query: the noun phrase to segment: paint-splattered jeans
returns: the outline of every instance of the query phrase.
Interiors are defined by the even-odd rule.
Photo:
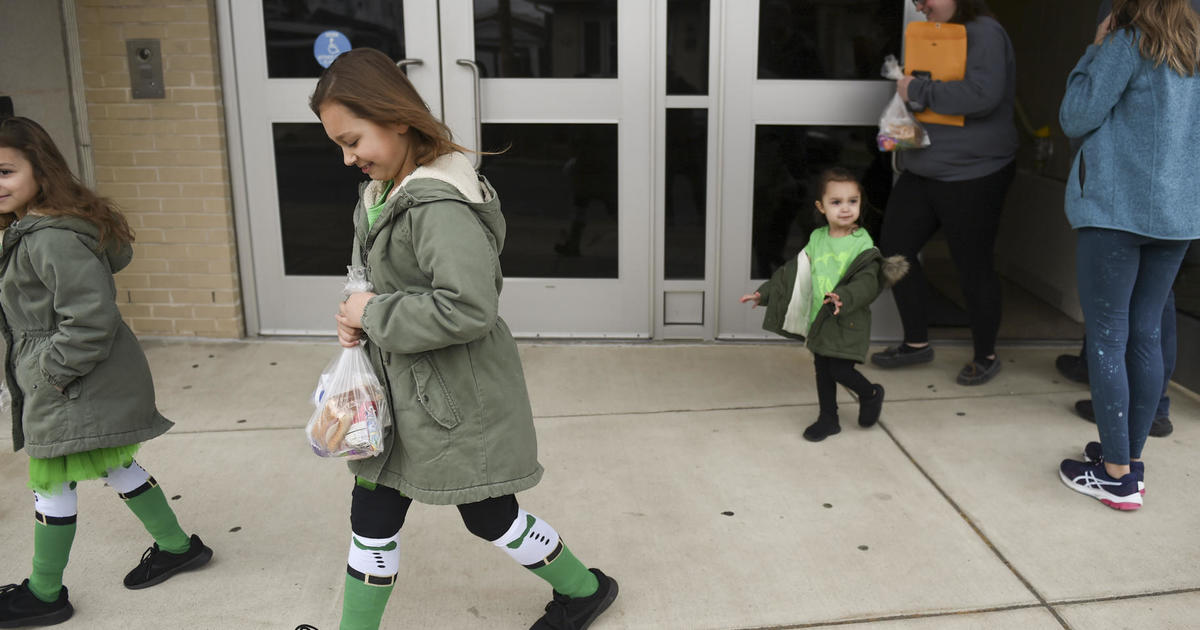
[[[1095,413],[1105,460],[1118,465],[1127,465],[1131,458],[1140,458],[1161,395],[1164,375],[1161,336],[1163,308],[1188,246],[1188,241],[1161,240],[1111,229],[1085,228],[1078,230],[1077,261],[1078,288],[1086,326],[1088,370]]]

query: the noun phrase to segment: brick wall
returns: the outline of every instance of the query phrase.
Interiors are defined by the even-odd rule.
[[[77,0],[76,5],[86,100],[98,192],[120,204],[136,234],[133,263],[116,276],[119,306],[127,322],[138,334],[219,337],[238,337],[244,333],[220,85],[215,13],[209,0]],[[131,99],[125,40],[140,38],[161,39],[165,90],[163,99]]]

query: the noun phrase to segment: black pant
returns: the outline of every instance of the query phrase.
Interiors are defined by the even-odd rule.
[[[352,493],[351,517],[352,531],[356,534],[370,538],[390,538],[401,529],[412,500],[393,488],[377,485],[373,490],[356,484]],[[456,506],[467,528],[472,534],[489,541],[497,540],[507,532],[518,514],[518,503],[512,494]]]
[[[821,419],[837,419],[836,386],[839,383],[854,391],[860,400],[873,397],[875,393],[874,387],[855,367],[855,362],[847,359],[829,357],[813,353],[820,412]]]
[[[939,227],[944,231],[966,300],[973,340],[975,360],[994,354],[1001,313],[1001,286],[994,268],[994,247],[1005,196],[1015,174],[1015,162],[994,173],[977,179],[949,182],[936,180],[905,172],[898,179],[889,198],[882,228],[880,248],[884,256],[903,254],[912,265],[907,275],[893,287],[893,294],[901,317],[906,343],[928,342],[928,322],[927,307],[930,297],[928,284],[917,255]]]

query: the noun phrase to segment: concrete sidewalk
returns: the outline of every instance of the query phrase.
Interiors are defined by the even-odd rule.
[[[971,389],[954,385],[954,375],[970,354],[967,346],[939,347],[937,362],[893,373],[862,368],[888,388],[881,426],[865,431],[856,426],[857,405],[845,398],[842,433],[815,445],[799,434],[817,415],[811,358],[795,344],[607,345],[529,343],[521,345],[546,474],[541,485],[519,496],[524,507],[550,521],[584,562],[602,568],[620,582],[621,595],[594,630],[850,628],[892,630],[1115,628],[1193,629],[1200,626],[1200,511],[1193,483],[1200,478],[1200,402],[1181,390],[1172,390],[1174,435],[1148,443],[1146,507],[1121,514],[1061,485],[1056,464],[1096,438],[1095,427],[1074,417],[1070,406],[1088,390],[1058,377],[1052,361],[1064,348],[1001,348],[1004,369],[993,383]],[[77,614],[61,629],[283,629],[307,622],[324,630],[337,628],[349,530],[350,476],[343,463],[314,457],[302,434],[315,377],[338,349],[334,342],[146,340],[163,413],[178,424],[172,432],[147,444],[138,459],[161,483],[186,530],[200,534],[216,553],[210,566],[144,591],[126,591],[119,582],[151,541],[138,522],[100,481],[81,484],[78,533],[65,579]],[[528,628],[550,597],[549,587],[467,532],[452,508],[414,505],[404,529],[401,571],[382,628],[461,629]],[[27,576],[33,532],[25,453],[13,453],[5,430],[0,457],[0,583]]]

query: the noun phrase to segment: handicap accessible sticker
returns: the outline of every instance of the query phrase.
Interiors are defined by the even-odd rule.
[[[313,49],[316,60],[322,67],[327,68],[337,56],[351,49],[350,40],[342,33],[335,30],[329,30],[320,34],[315,40]]]

